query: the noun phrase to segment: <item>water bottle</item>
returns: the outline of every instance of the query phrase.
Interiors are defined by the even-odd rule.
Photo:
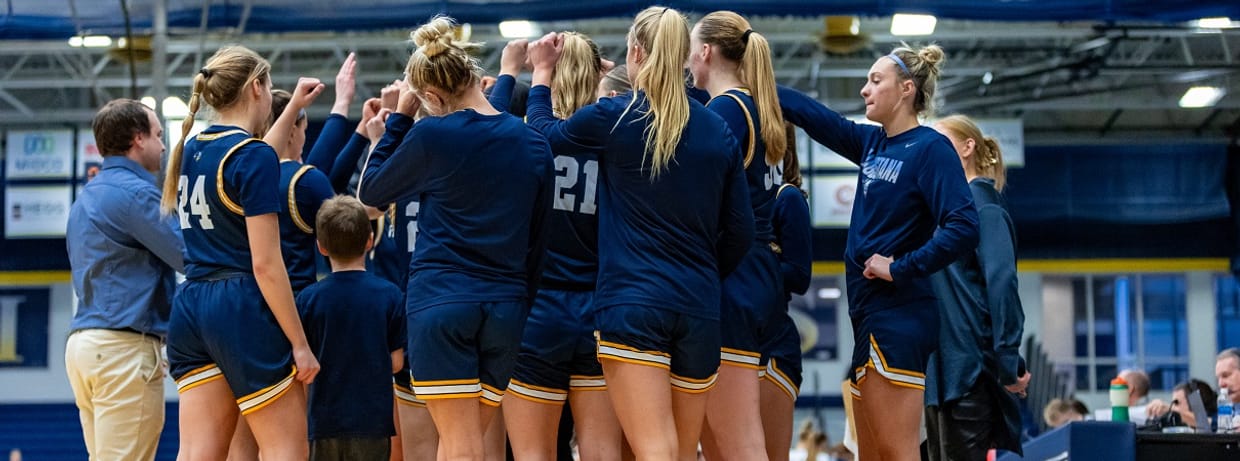
[[[1216,424],[1218,433],[1229,433],[1235,430],[1233,416],[1234,409],[1232,404],[1228,395],[1228,389],[1222,388],[1219,393],[1217,403],[1217,413]]]
[[[1111,381],[1109,396],[1112,409],[1111,414],[1111,420],[1118,422],[1129,422],[1129,410],[1128,406],[1129,398],[1129,387],[1127,383],[1124,379],[1117,377]]]

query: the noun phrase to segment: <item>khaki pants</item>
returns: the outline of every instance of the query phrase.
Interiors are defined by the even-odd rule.
[[[90,461],[133,460],[153,460],[165,417],[164,384],[165,368],[161,341],[137,333],[99,329],[88,329],[75,332],[68,338],[65,360],[68,378],[73,389]]]

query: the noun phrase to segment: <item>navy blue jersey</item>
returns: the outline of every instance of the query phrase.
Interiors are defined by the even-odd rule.
[[[783,290],[786,300],[790,300],[792,294],[805,294],[809,287],[812,273],[812,229],[808,204],[804,195],[800,189],[790,184],[779,187],[774,207],[772,223],[776,241],[781,249],[779,257],[784,284]]]
[[[548,239],[547,258],[541,280],[544,287],[556,290],[594,291],[597,276],[598,248],[597,186],[600,173],[597,150],[577,146],[563,150],[553,150],[555,182],[552,209],[547,228]],[[520,116],[524,115],[526,106],[522,97],[519,113],[513,110],[514,106],[513,90],[517,82],[512,75],[500,75],[487,98],[494,108]]]
[[[411,118],[396,113],[388,118],[386,132],[369,157],[359,185],[359,197],[364,203],[382,206],[404,199],[418,200],[417,244],[412,260],[407,291],[419,295],[409,299],[409,312],[448,302],[480,302],[531,301],[545,254],[545,223],[551,207],[552,179],[552,158],[546,140],[510,114],[485,115],[465,109],[440,117],[427,117],[414,124]]]
[[[271,147],[242,129],[228,126],[211,126],[187,142],[183,152],[181,174],[179,183],[177,208],[186,245],[186,278],[197,279],[218,271],[252,272],[252,261],[245,218],[278,212],[282,209],[279,191],[279,167],[276,153]]]
[[[767,165],[766,160],[766,145],[760,134],[761,126],[760,115],[752,97],[745,89],[731,89],[711,99],[706,106],[725,120],[744,154],[745,174],[755,219],[755,239],[764,244],[771,242],[773,238],[771,219],[777,189],[782,182],[782,165]]]
[[[308,427],[310,440],[349,437],[388,437],[395,434],[393,419],[385,416],[393,413],[391,352],[404,348],[406,332],[403,293],[395,286],[364,271],[334,272],[301,292],[296,300],[308,343],[323,368],[331,372],[320,374],[309,387],[308,402]]]
[[[326,176],[314,166],[290,160],[280,162],[280,174],[279,191],[284,203],[283,209],[279,215],[282,254],[288,273],[293,293],[297,293],[317,280],[316,261],[318,254],[315,238],[315,226],[317,213],[323,202],[335,195]]]
[[[919,126],[890,137],[882,127],[854,123],[797,91],[780,86],[779,97],[786,119],[803,128],[810,137],[861,166],[852,212],[844,261],[849,282],[850,313],[856,315],[934,298],[928,277],[975,248],[978,242],[978,215],[959,160],[949,140],[931,128]],[[889,270],[894,282],[862,277],[865,261],[875,254],[895,258]]]
[[[599,193],[599,270],[595,304],[597,310],[619,305],[647,306],[710,319],[719,319],[721,275],[732,271],[752,244],[754,220],[745,182],[741,151],[723,119],[695,101],[689,101],[690,116],[674,159],[654,180],[646,157],[644,132],[651,121],[643,115],[647,107],[644,93],[629,93],[584,107],[566,121],[553,117],[549,87],[539,85],[530,90],[527,122],[545,134],[555,152],[584,148],[599,149],[601,171]],[[634,98],[638,98],[629,112],[625,109]]]
[[[542,282],[548,288],[559,290],[591,291],[595,289],[598,266],[598,187],[600,168],[597,154],[593,149],[578,149],[571,151],[555,151],[554,162],[555,185],[551,215],[548,221],[547,231],[548,235],[547,260],[544,268]]]
[[[370,263],[375,275],[396,285],[404,292],[409,279],[410,262],[415,246],[417,234],[417,216],[420,209],[419,202],[411,200],[401,200],[385,209],[378,222],[375,244],[370,256]]]

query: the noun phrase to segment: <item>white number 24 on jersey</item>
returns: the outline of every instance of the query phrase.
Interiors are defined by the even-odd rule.
[[[198,175],[194,180],[192,186],[187,186],[191,179],[185,175],[181,175],[178,184],[178,212],[181,229],[187,229],[191,227],[190,219],[191,215],[196,217],[200,228],[206,230],[215,228],[210,218],[211,210],[204,196],[205,175]]]

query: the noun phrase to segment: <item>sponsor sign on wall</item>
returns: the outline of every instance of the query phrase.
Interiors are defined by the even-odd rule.
[[[67,185],[37,186],[11,185],[6,188],[4,199],[5,229],[5,238],[57,238],[65,236],[69,210],[72,202],[71,186]]]
[[[7,132],[7,148],[5,153],[6,179],[69,179],[73,173],[74,136],[72,130],[65,129],[61,130],[11,130]]]

